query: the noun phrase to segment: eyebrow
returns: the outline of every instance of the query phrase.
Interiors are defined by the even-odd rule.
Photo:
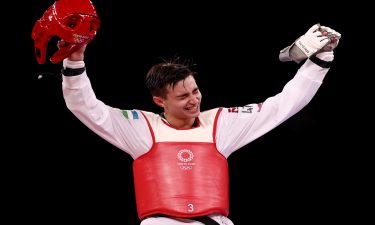
[[[177,98],[184,97],[190,95],[187,93],[182,93],[184,94],[176,95]],[[193,92],[195,92],[200,89],[197,87],[193,89]]]

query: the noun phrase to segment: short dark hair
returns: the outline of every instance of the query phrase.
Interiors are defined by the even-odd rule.
[[[158,63],[151,67],[146,76],[145,81],[146,86],[149,90],[152,95],[155,96],[166,98],[167,92],[167,86],[170,85],[173,87],[180,81],[186,79],[189,75],[194,77],[197,73],[190,69],[190,65],[186,62],[178,62],[178,60],[172,59],[174,60],[165,61],[162,63]]]

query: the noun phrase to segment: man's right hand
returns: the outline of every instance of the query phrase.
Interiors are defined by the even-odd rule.
[[[85,44],[80,46],[76,45],[74,46],[75,50],[68,56],[68,59],[71,61],[83,61],[84,59],[84,54],[87,44]],[[60,48],[68,48],[70,44],[64,41],[65,40],[59,40],[57,46],[60,50]]]

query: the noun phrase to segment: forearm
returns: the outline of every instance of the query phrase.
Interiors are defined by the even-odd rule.
[[[67,107],[74,112],[76,110],[89,113],[91,109],[96,109],[92,106],[98,105],[97,100],[93,90],[91,86],[90,80],[88,78],[85,70],[80,70],[85,67],[85,63],[82,61],[73,61],[66,59],[63,62],[63,81],[62,86],[63,90],[63,94]]]
[[[62,85],[63,95],[67,108],[82,122],[88,127],[101,136],[106,136],[106,140],[110,136],[114,136],[113,131],[109,109],[103,102],[97,99],[95,94],[92,88],[91,83],[85,71],[80,74],[76,74],[69,76],[67,76],[64,74],[67,69],[71,69],[74,71],[79,71],[84,65],[84,61],[72,61],[65,59],[63,65],[63,80]]]
[[[83,74],[76,76],[63,76],[63,94],[66,104],[67,108],[79,119],[87,125],[91,124],[92,125],[102,123],[106,119],[106,115],[108,115],[108,110],[106,106],[102,102],[97,99],[93,90],[90,82],[85,71]]]
[[[264,134],[282,123],[289,118],[296,114],[308,104],[316,94],[322,83],[325,76],[329,69],[318,66],[309,60],[306,61],[297,72],[292,80],[289,81],[283,88],[281,92],[274,96],[268,98],[264,101],[252,126],[252,132],[249,132],[248,140],[252,140]],[[256,136],[250,138],[251,134]]]
[[[137,120],[126,119],[123,115],[123,111],[106,105],[101,101],[97,99],[86,72],[84,72],[80,75],[72,76],[63,76],[63,82],[62,86],[63,90],[63,95],[68,109],[85,125],[98,135],[120,149],[131,155],[134,159],[147,152],[152,144],[152,139],[145,119],[141,116]]]
[[[308,104],[317,92],[323,80],[329,69],[320,67],[309,60],[307,60],[296,73],[293,79],[288,82],[280,93],[274,96],[267,98],[263,103],[251,104],[241,107],[235,107],[232,109],[223,110],[218,120],[217,138],[217,146],[221,153],[227,157],[238,149],[254,140],[271,130],[298,112]]]
[[[292,116],[298,112],[303,108],[310,102],[317,92],[321,85],[329,69],[327,68],[322,68],[307,59],[297,72],[293,79],[288,82],[280,93],[274,96],[267,99],[264,103],[262,107],[262,111],[259,116],[257,123],[260,127],[260,128],[265,127],[274,127],[281,123]],[[271,114],[275,118],[272,120],[267,119]],[[264,125],[268,123],[268,125]]]

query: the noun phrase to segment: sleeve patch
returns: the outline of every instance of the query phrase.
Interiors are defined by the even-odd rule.
[[[133,110],[122,110],[122,113],[126,119],[139,119],[139,116],[137,111]]]

